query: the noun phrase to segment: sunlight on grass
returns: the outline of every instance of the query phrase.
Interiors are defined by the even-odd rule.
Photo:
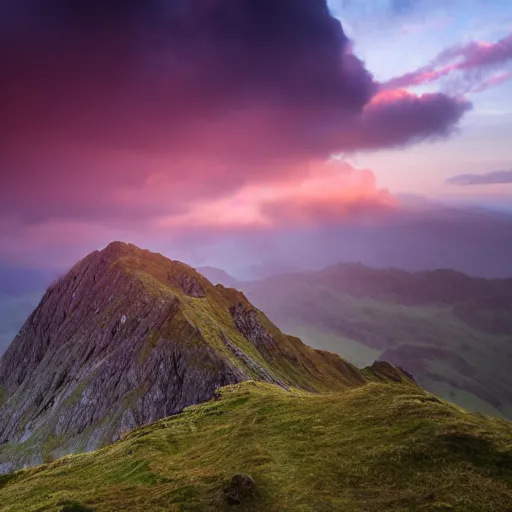
[[[184,413],[131,432],[116,444],[93,453],[67,457],[47,465],[19,472],[0,484],[0,502],[5,512],[22,512],[59,510],[59,503],[69,502],[99,512],[146,510],[157,511],[209,511],[230,509],[223,499],[221,489],[236,473],[251,474],[260,493],[256,499],[236,509],[256,512],[289,511],[376,511],[437,510],[506,512],[512,502],[512,425],[504,421],[466,412],[411,385],[373,383],[350,391],[317,396],[296,389],[289,392],[268,384],[248,382],[221,389],[221,399],[186,409]]]

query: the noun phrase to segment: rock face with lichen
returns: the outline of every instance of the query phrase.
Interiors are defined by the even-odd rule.
[[[123,432],[181,411],[186,407],[213,398],[216,388],[252,379],[276,383],[284,387],[296,387],[311,391],[339,390],[364,384],[367,378],[364,373],[335,355],[311,349],[295,338],[284,335],[238,291],[213,285],[191,267],[128,244],[114,242],[102,251],[93,253],[82,260],[65,276],[52,285],[0,361],[0,473],[42,462],[64,454],[92,450],[117,440]]]

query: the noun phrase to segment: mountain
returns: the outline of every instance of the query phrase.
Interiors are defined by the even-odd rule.
[[[258,262],[244,268],[239,272],[249,280],[263,279],[286,273],[290,273],[300,271],[306,271],[303,264],[297,263],[291,263],[285,259],[269,259],[267,260],[258,260]]]
[[[182,411],[187,406],[209,400],[218,388],[248,380],[258,380],[312,392],[338,391],[364,385],[368,378],[353,365],[328,352],[313,350],[294,337],[284,335],[263,313],[253,307],[241,292],[212,284],[191,267],[125,243],[116,242],[87,256],[50,287],[0,361],[0,470],[4,473],[27,464],[32,465],[66,454],[92,450],[117,440],[123,432]]]
[[[63,458],[57,461],[0,478],[0,508],[6,512],[48,511],[71,512],[169,512],[211,512],[237,510],[248,512],[403,512],[408,511],[509,512],[512,501],[512,423],[468,412],[423,391],[406,379],[388,380],[389,376],[398,376],[390,365],[379,363],[373,367],[374,376],[366,385],[336,393],[318,394],[292,390],[261,382],[247,382],[222,388],[210,402],[188,408],[182,413],[130,432],[119,442],[96,452]]]
[[[489,279],[473,277],[450,269],[442,269],[412,273],[404,270],[392,268],[381,269],[368,267],[360,263],[344,263],[328,267],[313,273],[309,272],[282,274],[264,281],[264,286],[270,283],[278,288],[281,284],[304,279],[309,283],[320,284],[340,293],[359,299],[381,300],[405,306],[420,306],[434,303],[445,304],[450,304],[467,300],[478,300],[498,295],[505,296],[512,296],[512,279]]]
[[[48,511],[70,512],[179,511],[313,512],[434,510],[508,512],[512,501],[512,423],[465,410],[422,390],[409,373],[381,360],[361,370],[332,353],[313,349],[281,331],[239,291],[213,284],[190,266],[118,241],[83,259],[49,289],[0,361],[0,468],[3,474],[26,465],[44,464],[0,476],[0,509],[7,512]],[[353,322],[332,298],[344,297],[359,304],[386,304],[390,312],[388,322],[399,309],[431,308],[434,299],[460,318],[471,318],[472,329],[494,329],[492,336],[501,336],[510,329],[506,314],[498,324],[475,312],[503,304],[475,291],[471,301],[459,302],[459,290],[418,287],[383,276],[377,289],[347,286],[357,298],[340,295],[340,269],[331,269],[314,278],[316,274],[279,276],[264,282],[240,283],[254,295],[276,298],[282,312],[302,312],[304,321],[312,321],[318,311],[337,312],[341,322]],[[495,290],[506,291],[506,283],[484,281],[480,285]],[[445,285],[450,277],[462,287],[463,277],[449,274],[435,281]]]
[[[235,278],[223,270],[213,267],[201,267],[197,269],[197,273],[198,272],[205,277],[212,283],[217,284],[221,284],[226,287],[238,289],[240,286],[240,281]]]
[[[364,366],[380,358],[401,366],[412,373],[422,387],[467,408],[512,419],[512,376],[509,369],[512,359],[512,279],[490,279],[476,278],[451,270],[441,270],[412,273],[396,269],[377,269],[358,264],[339,264],[320,271],[286,274],[259,281],[240,283],[240,287],[255,306],[263,309],[278,326],[317,348],[337,352],[358,366]]]

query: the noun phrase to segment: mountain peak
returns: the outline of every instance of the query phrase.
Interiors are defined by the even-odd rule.
[[[93,268],[100,275],[106,272],[117,270],[121,271],[128,277],[137,279],[155,292],[156,288],[160,288],[160,292],[167,290],[185,294],[197,298],[205,298],[204,288],[210,285],[205,278],[189,265],[178,261],[171,260],[161,254],[142,249],[132,244],[120,241],[113,241],[102,250],[93,252],[80,261],[72,270],[72,274],[78,275],[86,268]]]
[[[113,242],[104,249],[90,254],[78,263],[64,276],[51,286],[0,361],[0,441],[5,445],[0,452],[0,471],[41,462],[46,458],[73,452],[87,451],[117,440],[122,432],[181,411],[186,407],[212,398],[219,387],[249,380],[255,380],[312,391],[334,391],[360,386],[368,382],[368,375],[334,354],[313,350],[296,338],[284,335],[262,312],[253,307],[244,295],[236,290],[213,285],[190,266],[122,242]]]
[[[124,241],[113,241],[101,250],[90,253],[85,259],[97,256],[103,261],[109,260],[111,262],[129,258],[133,259],[134,258],[138,259],[140,263],[146,262],[150,260],[162,264],[173,261],[159,253],[152,252],[146,249],[142,249],[135,245]]]
[[[122,241],[112,241],[104,248],[100,251],[97,251],[107,257],[116,258],[123,257],[123,256],[140,254],[145,252],[149,252],[142,249],[130,243]]]
[[[111,242],[102,250],[105,252],[109,252],[116,251],[124,249],[130,249],[130,248],[141,251],[143,249],[140,249],[136,246],[127,242],[116,240],[115,240]]]

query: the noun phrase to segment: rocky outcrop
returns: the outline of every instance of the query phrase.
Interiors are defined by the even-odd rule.
[[[260,321],[258,313],[255,309],[246,309],[243,304],[240,303],[230,308],[230,312],[234,321],[235,325],[239,332],[245,336],[249,340],[257,347],[273,348],[277,348],[277,342],[265,328]]]
[[[213,285],[191,267],[117,241],[100,252],[94,252],[82,260],[65,276],[52,285],[0,361],[0,471],[38,463],[67,453],[91,450],[117,440],[122,432],[181,411],[186,407],[212,398],[218,387],[252,379],[311,390],[338,390],[364,383],[365,379],[360,371],[336,356],[315,351],[294,338],[285,336],[239,292]]]
[[[200,298],[206,297],[205,291],[199,282],[190,275],[183,274],[179,276],[178,281],[182,289],[185,294],[191,297]]]
[[[247,504],[252,500],[259,495],[258,490],[254,481],[250,476],[242,474],[238,474],[233,476],[229,484],[222,489],[225,497],[226,503],[231,506]]]

